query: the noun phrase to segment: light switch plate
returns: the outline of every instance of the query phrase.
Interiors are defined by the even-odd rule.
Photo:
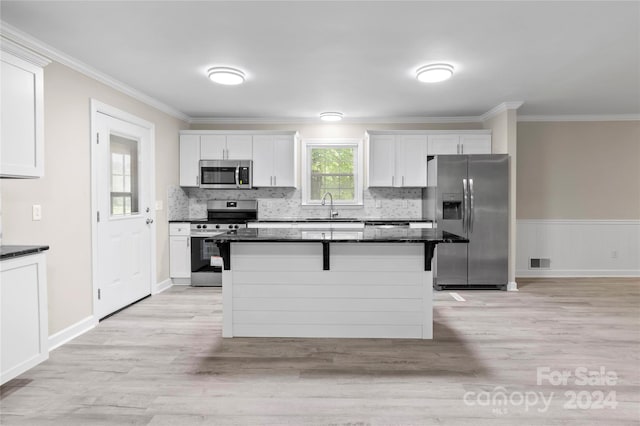
[[[163,210],[163,201],[161,200],[156,200],[155,205],[155,210],[158,211]]]
[[[40,221],[42,218],[42,210],[41,205],[37,204],[34,204],[32,207],[32,220],[35,221]]]

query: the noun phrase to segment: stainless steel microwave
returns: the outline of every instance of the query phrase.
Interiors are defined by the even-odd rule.
[[[200,188],[229,189],[248,189],[252,188],[252,160],[200,160]]]

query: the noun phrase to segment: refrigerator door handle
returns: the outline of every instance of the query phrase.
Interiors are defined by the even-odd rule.
[[[467,185],[467,179],[463,179],[462,184],[463,182],[463,189],[462,212],[462,225],[463,233],[467,232],[468,209],[467,196],[468,198]]]
[[[469,179],[469,232],[473,232],[473,222],[475,218],[475,207],[474,203],[473,186],[473,179]]]

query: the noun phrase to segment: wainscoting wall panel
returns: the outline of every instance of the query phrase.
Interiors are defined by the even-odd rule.
[[[640,276],[640,220],[517,220],[517,231],[516,274],[519,277],[554,277],[623,276]],[[544,267],[532,269],[530,259],[544,259],[540,262],[532,262]],[[544,260],[549,259],[548,268]]]

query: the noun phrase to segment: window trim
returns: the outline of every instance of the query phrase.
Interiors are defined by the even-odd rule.
[[[302,206],[317,206],[321,205],[320,201],[315,201],[309,200],[310,195],[311,175],[311,167],[310,163],[311,159],[310,153],[312,148],[324,148],[347,147],[356,148],[357,151],[355,156],[354,179],[355,200],[351,202],[347,202],[343,200],[335,200],[333,205],[340,206],[363,206],[364,188],[364,165],[363,140],[355,138],[312,138],[312,139],[302,139],[301,160],[301,183],[302,191],[301,202]]]

